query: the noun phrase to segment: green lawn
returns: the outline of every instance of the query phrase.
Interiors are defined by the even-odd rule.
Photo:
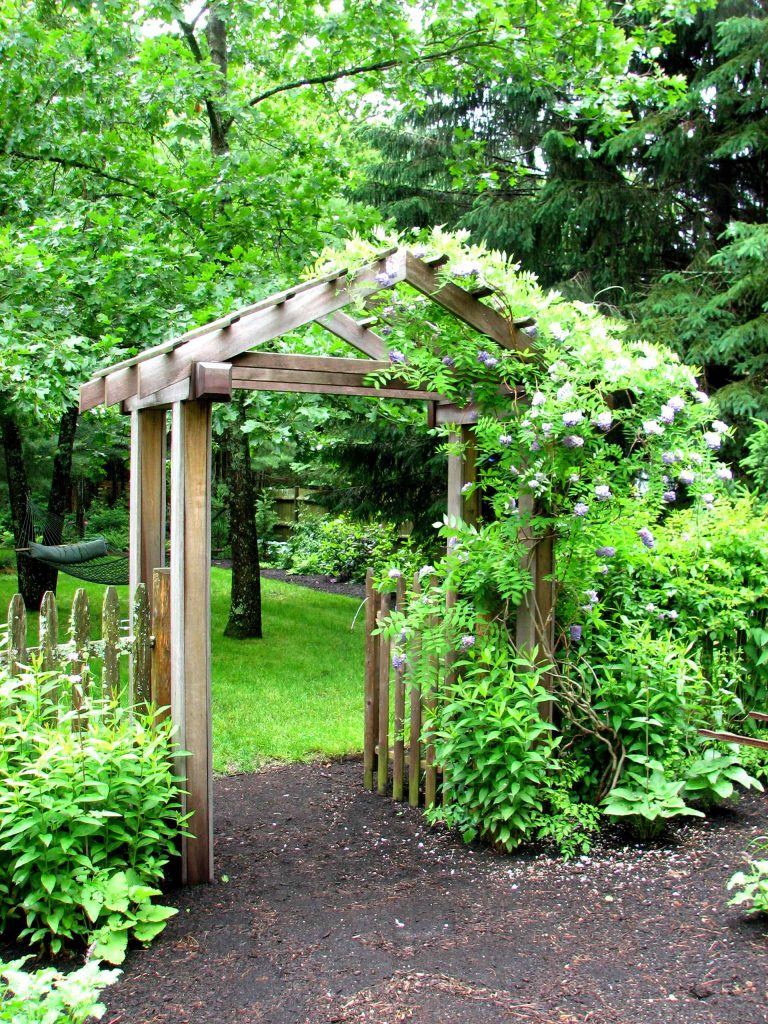
[[[349,629],[358,607],[357,600],[321,593],[271,580],[262,580],[265,639],[240,641],[222,637],[228,609],[229,571],[212,569],[213,708],[214,767],[217,772],[248,771],[275,760],[304,760],[319,755],[337,755],[361,749],[363,725],[363,677],[364,615],[359,615],[353,632]],[[58,592],[59,616],[64,627],[77,581],[61,574]],[[94,635],[97,635],[103,587],[86,584],[91,601]],[[0,580],[0,602],[5,610],[15,587],[15,575],[1,575]],[[118,588],[124,612],[127,617],[127,588]],[[30,616],[30,644],[37,628],[36,616]]]

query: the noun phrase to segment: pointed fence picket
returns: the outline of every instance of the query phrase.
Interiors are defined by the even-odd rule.
[[[364,754],[364,787],[385,796],[390,791],[394,800],[407,801],[413,806],[434,804],[437,800],[443,774],[441,766],[436,763],[434,745],[424,731],[424,723],[435,706],[437,697],[437,682],[441,668],[435,657],[431,662],[434,673],[434,684],[423,694],[410,678],[407,668],[392,666],[390,640],[376,631],[386,622],[392,608],[404,609],[406,599],[406,584],[402,576],[398,581],[396,594],[378,593],[373,586],[373,573],[369,569],[366,581],[366,632]],[[416,635],[410,639],[410,651],[416,661],[422,638]],[[413,594],[421,593],[421,582],[417,574],[413,581]],[[448,679],[450,665],[446,664],[446,675]]]
[[[73,704],[77,710],[87,695],[86,686],[97,687],[93,692],[115,699],[120,695],[121,659],[128,659],[128,694],[132,703],[168,704],[166,696],[170,691],[168,658],[153,656],[156,643],[165,652],[169,633],[169,603],[163,599],[151,610],[146,586],[140,583],[135,592],[132,620],[124,630],[121,624],[119,598],[115,587],[106,587],[101,608],[101,638],[91,639],[91,608],[87,592],[80,587],[75,593],[68,620],[67,639],[59,640],[59,615],[55,595],[47,591],[40,606],[37,646],[29,647],[27,641],[27,613],[21,595],[15,593],[10,602],[7,621],[7,640],[4,653],[0,654],[0,664],[6,665],[11,675],[19,675],[28,665],[37,664],[45,671],[60,671],[73,678],[78,676],[82,682],[73,685]],[[167,581],[160,570],[156,570],[154,584],[155,593],[165,593]],[[100,679],[89,678],[89,673],[83,669],[94,661],[102,662]]]

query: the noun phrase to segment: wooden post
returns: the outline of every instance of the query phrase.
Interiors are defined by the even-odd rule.
[[[41,658],[41,666],[44,671],[51,672],[58,668],[58,615],[55,595],[50,591],[46,591],[42,599],[38,624],[39,650]],[[58,684],[52,684],[47,694],[54,706],[58,700]]]
[[[527,523],[520,527],[519,536],[525,549],[521,565],[530,572],[532,577],[532,589],[527,592],[517,610],[516,621],[516,646],[520,652],[532,653],[537,641],[536,618],[537,574],[536,546],[532,527]],[[530,519],[534,511],[534,499],[532,493],[522,493],[519,500],[519,514],[524,521]]]
[[[390,642],[388,638],[379,637],[379,667],[378,690],[379,694],[378,727],[377,791],[381,795],[386,795],[388,776],[389,754],[389,706]],[[379,626],[383,623],[389,613],[391,601],[391,595],[385,592],[381,597],[381,602],[379,616]]]
[[[27,631],[26,618],[26,610],[22,596],[16,592],[12,598],[9,606],[7,647],[8,655],[7,659],[10,676],[18,675],[20,666],[27,663],[27,652],[26,635]]]
[[[403,801],[404,779],[404,729],[405,707],[405,686],[404,682],[405,666],[401,666],[395,670],[394,687],[394,726],[393,749],[393,800]],[[403,612],[405,608],[405,579],[401,576],[397,581],[397,592],[396,601],[398,611]]]
[[[476,483],[476,445],[474,431],[471,425],[462,425],[459,432],[451,432],[448,439],[451,444],[461,443],[463,447],[462,455],[448,455],[447,510],[449,518],[461,519],[473,525],[477,522],[479,511],[479,494],[475,492],[467,498],[462,491],[466,483]]]
[[[74,652],[71,664],[71,673],[75,676],[80,676],[80,683],[73,682],[72,691],[72,701],[74,709],[79,712],[88,690],[87,672],[88,668],[88,646],[90,639],[90,610],[87,592],[82,588],[78,588],[75,593],[71,611],[69,633]]]
[[[165,474],[166,410],[145,409],[131,412],[129,562],[131,615],[136,588],[141,583],[151,586],[153,568],[165,565]]]
[[[170,570],[156,567],[153,571],[153,593],[151,605],[152,632],[154,639],[151,658],[150,687],[150,697],[154,707],[163,709],[157,716],[160,721],[170,715],[171,698],[170,611]]]
[[[137,587],[133,602],[132,628],[133,642],[129,689],[129,700],[132,705],[142,705],[143,711],[150,702],[151,623],[149,601],[146,584],[141,583]]]
[[[553,664],[555,637],[555,592],[554,571],[554,539],[552,533],[548,533],[537,541],[535,555],[536,559],[535,582],[535,617],[536,643],[539,653],[538,662]],[[554,705],[551,700],[540,705],[540,713],[547,722],[553,721]],[[546,673],[541,680],[547,690],[552,691],[553,683],[551,673]]]
[[[104,648],[102,674],[102,696],[113,701],[118,698],[120,682],[119,644],[120,638],[120,608],[118,595],[115,587],[110,586],[105,591],[102,609],[102,638],[104,642]]]
[[[422,718],[421,695],[419,688],[411,680],[410,696],[409,744],[408,761],[409,791],[409,804],[416,807],[419,805],[421,770],[421,743],[420,739]],[[420,655],[420,636],[415,636],[412,641],[412,657],[414,664],[418,662]],[[421,583],[417,572],[414,577],[413,584],[413,592],[418,595],[421,591]]]
[[[173,403],[172,411],[171,507],[171,703],[173,719],[179,728],[177,740],[191,755],[181,760],[182,774],[186,776],[185,809],[193,814],[187,827],[193,836],[182,841],[182,881],[192,884],[213,881],[212,776],[212,753],[210,699],[210,500],[211,478],[211,405],[204,400]]]
[[[429,733],[425,738],[425,807],[432,807],[436,801],[437,775],[435,764],[435,749],[432,737],[434,724],[431,719]],[[429,658],[430,680],[427,691],[424,695],[424,708],[432,718],[437,707],[437,691],[440,668],[439,659],[433,653]],[[428,619],[429,628],[434,628],[439,622],[436,612],[432,612]],[[435,578],[430,578],[428,582],[431,592],[435,587]]]
[[[373,570],[369,568],[366,575],[365,642],[365,687],[364,696],[365,700],[364,737],[364,787],[369,790],[373,790],[373,783],[377,727],[377,703],[376,699],[378,682],[376,651],[376,642],[372,632],[376,627],[376,593],[373,586]]]

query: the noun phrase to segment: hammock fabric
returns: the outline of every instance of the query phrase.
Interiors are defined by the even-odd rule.
[[[107,585],[127,585],[129,581],[129,561],[126,555],[110,554],[104,537],[74,544],[54,545],[45,545],[30,541],[29,546],[29,555],[36,560],[84,581]]]

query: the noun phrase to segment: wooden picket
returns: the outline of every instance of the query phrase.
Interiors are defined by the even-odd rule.
[[[21,595],[15,593],[10,602],[7,621],[7,640],[5,652],[0,654],[0,664],[4,664],[12,675],[19,675],[28,665],[37,664],[45,671],[61,671],[73,681],[73,707],[79,711],[94,681],[89,678],[88,666],[92,660],[100,660],[102,665],[100,684],[92,692],[114,699],[120,695],[120,659],[128,658],[128,693],[130,702],[168,707],[170,691],[170,671],[168,645],[170,608],[167,599],[167,579],[153,579],[157,604],[151,610],[146,585],[137,586],[130,635],[122,635],[119,598],[115,587],[106,587],[101,610],[101,638],[91,640],[91,609],[87,592],[81,588],[75,593],[68,621],[67,640],[59,639],[59,617],[55,594],[46,592],[40,607],[37,647],[27,646],[27,613]],[[160,649],[155,657],[155,636],[160,637]],[[155,570],[155,577],[162,575],[163,570]]]
[[[393,605],[400,610],[404,609],[406,600],[406,580],[398,578],[396,595],[378,593],[373,586],[373,575],[369,569],[366,585],[366,650],[364,760],[364,787],[385,796],[391,790],[392,798],[416,806],[422,801],[428,806],[436,802],[443,770],[436,764],[434,746],[423,734],[423,724],[436,703],[440,667],[436,659],[431,659],[433,680],[427,693],[421,693],[410,677],[407,666],[392,666],[392,642],[377,631],[386,621]],[[416,662],[421,646],[421,636],[409,637],[409,661]],[[422,592],[421,582],[417,574],[411,583],[414,595]],[[438,621],[436,612],[431,621]],[[393,728],[390,744],[390,724]]]

